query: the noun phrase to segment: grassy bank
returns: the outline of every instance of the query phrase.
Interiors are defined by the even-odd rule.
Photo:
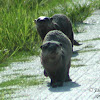
[[[41,42],[41,40],[39,36],[36,31],[35,25],[33,21],[38,17],[42,15],[45,16],[51,16],[56,13],[62,13],[68,16],[71,20],[73,24],[73,30],[76,22],[81,22],[87,18],[95,8],[99,8],[100,6],[99,0],[96,0],[93,2],[90,0],[92,2],[88,3],[87,2],[83,4],[78,3],[77,0],[73,2],[72,0],[50,0],[0,0],[0,67],[2,63],[4,63],[10,56],[10,58],[16,55],[20,52],[30,52],[31,55],[34,55],[39,54],[39,49]]]

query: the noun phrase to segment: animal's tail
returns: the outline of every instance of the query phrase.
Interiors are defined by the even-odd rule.
[[[83,44],[79,44],[75,39],[74,41],[74,45],[78,46],[81,45]]]
[[[44,76],[48,77],[48,75],[46,71],[44,69]]]

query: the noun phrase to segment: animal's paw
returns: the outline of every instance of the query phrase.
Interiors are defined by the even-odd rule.
[[[63,82],[57,82],[53,83],[50,83],[50,85],[54,88],[63,86]]]
[[[67,78],[66,76],[65,82],[72,81],[72,79],[70,79],[69,75]]]

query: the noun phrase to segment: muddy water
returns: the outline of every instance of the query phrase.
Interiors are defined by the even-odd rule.
[[[47,79],[49,83],[49,79],[47,78],[46,80],[45,77],[43,75],[43,69],[40,62],[40,57],[29,57],[30,61],[22,62],[14,62],[9,65],[11,66],[7,66],[3,68],[0,68],[0,100],[29,100],[29,97],[34,96],[37,91],[38,93],[38,90],[36,88],[43,84],[47,84]],[[95,12],[94,12],[92,16],[88,18],[84,21],[84,24],[82,24],[79,26],[79,28],[85,30],[80,33],[81,34],[75,35],[75,39],[80,41],[82,44],[82,45],[78,47],[74,47],[74,50],[80,50],[79,52],[81,56],[82,57],[78,56],[77,58],[72,57],[72,66],[73,64],[77,67],[76,62],[81,65],[77,65],[80,66],[85,66],[81,64],[85,62],[85,60],[81,59],[84,55],[88,56],[93,50],[93,52],[99,50],[100,50],[100,46],[96,45],[99,44],[100,44],[100,10],[99,10]]]

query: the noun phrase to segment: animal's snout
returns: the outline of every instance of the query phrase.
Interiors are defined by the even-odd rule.
[[[57,48],[55,47],[57,46],[51,45],[47,48],[51,51],[56,51]]]

